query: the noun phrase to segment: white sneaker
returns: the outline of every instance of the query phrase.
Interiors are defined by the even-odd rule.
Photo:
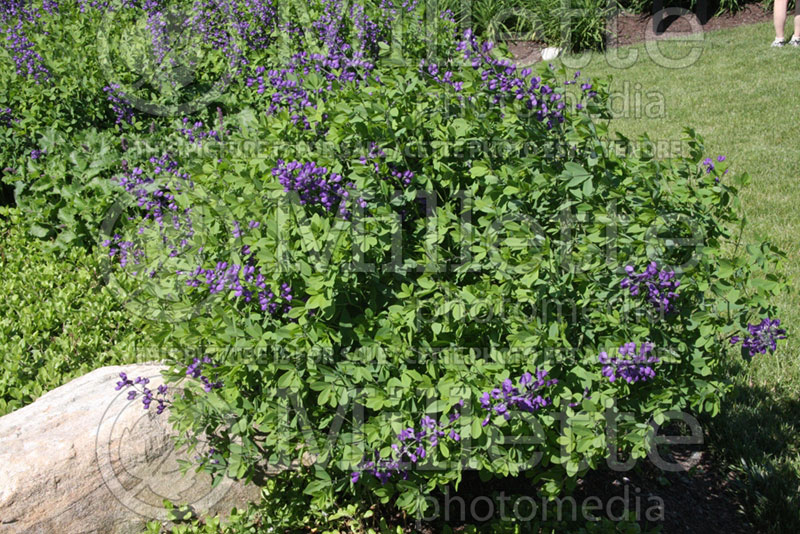
[[[796,47],[800,47],[800,37],[796,37],[794,35],[788,43],[790,45]]]
[[[772,43],[771,46],[774,47],[783,47],[784,45],[784,40],[780,38],[776,38]]]

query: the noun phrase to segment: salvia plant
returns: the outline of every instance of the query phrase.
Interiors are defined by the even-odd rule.
[[[706,159],[699,136],[687,129],[688,156],[663,162],[610,149],[606,84],[544,64],[519,69],[498,46],[459,26],[450,12],[409,0],[146,1],[59,4],[57,13],[85,17],[87,27],[138,19],[135,31],[110,34],[134,39],[119,52],[140,69],[139,77],[114,71],[98,60],[81,59],[97,79],[81,86],[90,108],[41,113],[24,104],[51,97],[48,79],[71,80],[76,66],[44,59],[49,77],[24,70],[13,78],[26,86],[0,105],[0,119],[13,134],[4,136],[3,161],[27,206],[48,208],[33,228],[42,236],[72,228],[65,244],[102,229],[99,252],[107,259],[108,283],[148,320],[145,334],[155,343],[185,351],[186,359],[172,357],[163,391],[120,375],[119,391],[170,418],[184,443],[212,445],[194,464],[215,476],[238,477],[265,484],[271,467],[285,468],[281,482],[303,490],[314,509],[357,503],[393,506],[417,515],[425,512],[428,496],[459,484],[468,470],[486,479],[526,476],[537,492],[550,497],[569,491],[579,477],[619,453],[640,460],[653,448],[654,428],[679,411],[716,414],[727,387],[719,364],[740,339],[749,356],[766,355],[785,336],[771,303],[785,285],[775,269],[782,254],[767,243],[754,247],[739,241],[743,219],[736,194],[749,178],[727,172],[724,158]],[[71,127],[32,137],[28,130],[46,120]],[[26,10],[8,14],[33,36],[35,21]],[[178,27],[192,47],[170,37]]]

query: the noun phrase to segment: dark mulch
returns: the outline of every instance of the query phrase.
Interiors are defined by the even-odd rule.
[[[705,32],[748,24],[765,22],[772,20],[772,13],[766,10],[759,4],[749,4],[737,13],[726,13],[716,16],[699,12],[692,16],[680,17],[676,16],[658,17],[627,13],[621,13],[611,20],[608,27],[609,37],[606,44],[609,48],[638,43],[646,40],[670,38],[690,33]],[[541,60],[541,52],[546,45],[538,42],[524,41],[512,41],[506,43],[510,51],[520,64],[529,64]]]
[[[565,499],[562,519],[571,520],[576,529],[584,524],[586,514],[580,510],[583,505],[594,506],[594,516],[619,521],[627,512],[632,513],[643,530],[652,531],[661,528],[662,534],[752,534],[753,530],[742,513],[743,508],[735,491],[736,476],[716,461],[703,445],[675,445],[661,451],[663,461],[683,467],[681,471],[667,471],[660,469],[650,460],[639,460],[633,469],[617,473],[605,467],[588,473],[571,495],[579,510],[574,514]],[[477,513],[485,516],[477,518],[471,516],[472,504],[482,496],[504,494],[511,499],[507,501],[506,516],[512,519],[511,509],[520,495],[535,496],[535,486],[523,477],[485,482],[481,482],[474,472],[466,472],[458,492],[448,497],[453,503],[460,497],[466,501],[467,516],[449,518],[442,514],[433,522],[418,523],[401,515],[387,513],[375,514],[385,517],[390,524],[405,526],[404,532],[418,534],[441,534],[446,524],[456,533],[464,532],[464,521],[478,525],[480,533],[494,531],[485,525],[486,503],[476,507]],[[555,519],[555,504],[548,513],[540,507],[536,519]],[[497,508],[493,520],[500,519]],[[455,517],[461,506],[454,506]],[[443,505],[443,500],[440,495],[437,500]],[[537,503],[544,502],[539,498],[535,498]]]
[[[686,467],[685,472],[663,472],[647,461],[642,461],[639,469],[627,473],[591,472],[582,482],[576,494],[584,498],[591,495],[600,496],[604,503],[613,497],[623,497],[632,509],[639,503],[639,522],[644,527],[662,526],[664,534],[744,534],[753,532],[741,512],[742,507],[734,491],[735,475],[720,466],[704,451],[672,452],[672,460]],[[658,516],[657,509],[660,505],[664,517],[655,517],[656,521],[648,521],[647,513],[650,509],[650,517]]]

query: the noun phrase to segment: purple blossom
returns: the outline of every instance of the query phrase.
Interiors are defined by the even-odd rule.
[[[327,211],[337,210],[338,214],[345,218],[349,218],[350,212],[347,208],[347,200],[350,194],[347,188],[354,189],[355,184],[345,181],[341,175],[331,172],[325,167],[318,166],[313,162],[302,163],[298,161],[285,162],[278,159],[278,165],[272,169],[273,176],[277,177],[285,192],[298,192],[301,204],[311,206],[321,206]],[[366,203],[362,197],[357,200],[359,207],[366,208]]]
[[[252,302],[258,305],[262,311],[268,312],[272,316],[277,316],[288,313],[292,310],[293,292],[288,283],[281,283],[279,291],[275,292],[267,286],[267,281],[264,272],[253,263],[252,252],[248,247],[243,247],[242,254],[251,257],[245,265],[225,262],[218,262],[215,267],[206,269],[201,266],[192,271],[186,272],[178,272],[178,274],[187,276],[186,285],[192,287],[206,287],[211,294],[232,293],[236,297],[246,303]]]
[[[613,383],[618,377],[629,383],[644,381],[655,377],[655,372],[651,366],[660,362],[660,358],[650,355],[654,347],[652,343],[645,342],[640,344],[638,352],[636,343],[630,342],[619,347],[618,352],[621,357],[611,358],[605,350],[599,354],[598,361],[603,365],[601,374]]]
[[[781,322],[780,319],[772,319],[768,317],[763,319],[758,325],[748,324],[747,330],[749,335],[742,337],[734,335],[731,339],[731,344],[737,344],[741,339],[743,351],[747,351],[748,356],[751,358],[757,354],[774,353],[777,348],[777,341],[786,339],[786,330],[780,327]]]
[[[19,119],[14,117],[11,108],[0,108],[0,125],[4,126],[9,127],[15,122],[19,122]]]
[[[120,91],[120,85],[113,83],[108,86],[104,86],[103,90],[107,95],[107,99],[111,104],[112,109],[116,116],[116,124],[122,124],[123,123],[132,124],[134,111],[127,98],[124,92]]]
[[[674,271],[660,270],[655,262],[651,262],[642,273],[637,274],[633,266],[629,265],[625,267],[626,277],[620,284],[620,288],[628,288],[631,296],[643,296],[660,311],[664,313],[669,313],[675,310],[674,303],[678,296],[676,291],[681,282],[676,279]],[[646,295],[642,293],[641,288],[642,284],[647,291]]]
[[[383,485],[395,475],[401,475],[405,480],[408,476],[408,467],[418,463],[429,455],[429,451],[436,447],[441,439],[446,438],[458,443],[462,437],[452,427],[462,414],[456,409],[448,415],[448,422],[444,423],[438,421],[427,415],[421,418],[418,427],[406,427],[397,434],[397,442],[391,444],[392,456],[388,458],[381,458],[379,451],[374,451],[374,459],[361,462],[358,470],[351,473],[350,479],[352,483],[359,482],[362,471],[374,475]],[[463,407],[463,399],[456,406]]]
[[[150,382],[149,378],[139,376],[134,380],[129,379],[125,372],[119,372],[120,379],[117,383],[115,390],[119,391],[133,386],[135,389],[128,391],[127,400],[131,401],[137,398],[141,394],[142,403],[145,410],[149,409],[151,404],[155,401],[157,405],[156,413],[160,415],[171,402],[165,397],[168,391],[168,386],[163,384],[158,387],[155,393],[147,386]]]
[[[518,385],[514,386],[510,379],[505,379],[500,388],[496,388],[489,392],[484,392],[480,399],[481,407],[488,412],[482,424],[487,427],[493,414],[503,416],[505,420],[511,419],[511,409],[531,413],[553,403],[551,398],[543,396],[539,391],[543,388],[550,387],[558,383],[557,379],[546,379],[548,372],[544,370],[536,370],[535,376],[528,372],[523,373],[518,380]]]

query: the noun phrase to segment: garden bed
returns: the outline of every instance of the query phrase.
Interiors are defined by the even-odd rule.
[[[614,18],[609,26],[610,37],[605,44],[610,47],[617,47],[644,42],[647,38],[664,39],[677,37],[693,31],[700,21],[692,22],[687,18],[681,17],[666,17],[659,26],[657,31],[653,31],[653,15],[630,13],[621,13]],[[764,8],[761,4],[749,4],[736,13],[725,13],[713,16],[703,24],[699,24],[703,32],[707,32],[749,24],[763,23],[772,20],[772,13]],[[519,62],[526,64],[542,60],[542,51],[548,46],[544,43],[533,41],[508,41],[507,45],[510,51]]]

